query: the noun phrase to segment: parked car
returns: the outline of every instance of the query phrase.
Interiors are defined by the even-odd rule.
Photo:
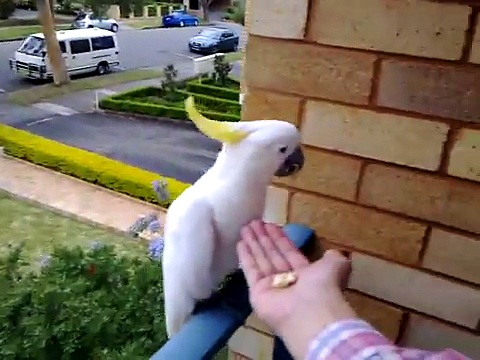
[[[84,74],[96,72],[100,75],[108,73],[112,68],[120,64],[119,55],[120,48],[118,42],[117,35],[107,30],[96,28],[82,29],[56,31],[56,35],[67,70],[70,75]],[[19,76],[32,79],[52,79],[53,73],[51,65],[47,58],[47,53],[45,41],[43,33],[38,33],[28,36],[16,51],[13,57],[9,59],[10,69]]]
[[[101,16],[97,16],[91,12],[87,13],[81,13],[76,16],[72,25],[73,28],[94,28],[94,27],[112,31],[113,32],[117,32],[119,28],[118,22],[114,19]]]
[[[196,35],[190,39],[188,44],[190,52],[205,53],[211,54],[219,52],[237,51],[239,43],[239,36],[233,31],[231,29],[219,27],[210,27],[202,30]]]
[[[199,18],[195,16],[190,14],[184,10],[175,10],[167,15],[162,16],[162,27],[177,27],[194,26],[198,26],[200,22]]]

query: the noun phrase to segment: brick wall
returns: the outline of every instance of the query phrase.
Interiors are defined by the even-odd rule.
[[[346,249],[352,252],[353,270],[347,297],[360,316],[368,320],[391,339],[403,345],[434,349],[453,347],[473,358],[480,358],[480,28],[478,1],[380,0],[302,0],[286,2],[281,0],[248,0],[249,35],[243,79],[244,103],[243,120],[277,118],[297,124],[301,130],[307,160],[305,169],[293,179],[276,179],[269,192],[266,218],[277,223],[296,222],[310,224],[322,238],[320,246]],[[229,342],[233,359],[269,359],[273,347],[268,330],[253,315]]]

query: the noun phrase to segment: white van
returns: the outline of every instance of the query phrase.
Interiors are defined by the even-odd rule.
[[[56,32],[67,70],[70,75],[74,75],[95,72],[101,75],[108,73],[112,67],[119,65],[119,51],[118,40],[116,34],[107,30],[96,28],[89,28],[87,29],[80,29],[60,31]],[[46,55],[46,47],[43,33],[37,33],[29,36],[24,41],[15,53],[15,56],[9,60],[11,69],[17,74],[23,77],[34,79],[47,79],[53,76],[51,65]]]

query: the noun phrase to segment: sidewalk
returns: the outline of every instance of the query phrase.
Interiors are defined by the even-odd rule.
[[[127,231],[129,226],[141,215],[145,215],[152,212],[158,213],[159,219],[163,225],[165,218],[165,213],[162,208],[138,200],[56,172],[16,159],[0,155],[0,178],[0,188],[19,197],[38,202],[46,206],[77,217],[81,219],[93,222],[120,231]]]

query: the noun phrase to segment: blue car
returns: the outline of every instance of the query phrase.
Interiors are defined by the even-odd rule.
[[[162,23],[164,27],[176,27],[195,26],[199,26],[199,18],[190,14],[184,10],[175,10],[169,14],[162,16]]]

